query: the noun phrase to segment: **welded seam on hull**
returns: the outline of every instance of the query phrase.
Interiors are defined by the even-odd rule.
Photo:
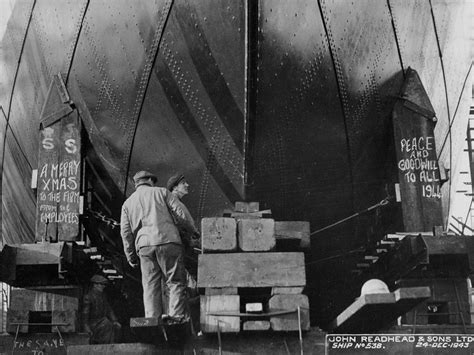
[[[206,138],[200,129],[191,112],[187,104],[185,99],[180,92],[172,73],[167,64],[164,58],[160,58],[160,61],[156,63],[155,74],[159,82],[164,89],[165,94],[171,106],[183,128],[186,132],[191,142],[195,147],[198,153],[206,164],[206,169],[213,177],[216,182],[220,187],[230,201],[238,201],[241,197],[239,193],[235,188],[232,182],[226,174],[223,168],[219,163],[219,159],[214,153],[213,147],[208,144]],[[202,214],[202,210],[199,206],[199,213]],[[200,196],[200,202],[204,198]]]
[[[141,113],[143,108],[147,90],[149,85],[154,66],[158,55],[159,49],[163,36],[174,2],[173,0],[168,0],[163,7],[163,12],[154,36],[151,49],[153,56],[150,62],[145,62],[145,65],[141,80],[144,85],[143,89],[138,94],[137,101],[140,102],[137,112],[134,124],[133,133],[128,138],[126,144],[126,152],[124,156],[126,166],[124,178],[123,193],[124,197],[126,194],[128,181],[128,177],[130,169],[131,158],[133,147]]]
[[[348,124],[348,119],[346,113],[346,108],[348,105],[345,101],[345,90],[344,86],[342,82],[342,74],[339,61],[333,50],[334,42],[332,35],[328,29],[321,0],[317,1],[326,37],[328,42],[329,51],[333,65],[334,72],[336,77],[336,83],[342,111],[343,116],[346,139],[347,152],[348,158],[349,167],[350,167],[349,171],[351,186],[352,193],[351,200],[352,209],[354,209],[354,183],[352,157],[349,137]]]
[[[253,198],[254,194],[254,176],[253,151],[255,147],[256,121],[256,111],[258,96],[258,87],[256,83],[258,76],[259,44],[258,28],[259,8],[259,1],[245,0],[245,17],[246,21],[245,26],[246,41],[245,46],[245,95],[244,134],[244,180],[243,199]]]
[[[25,153],[21,147],[20,143],[13,130],[10,130],[11,134],[18,146],[19,150],[25,159],[25,160],[30,168],[31,169],[33,170],[33,168],[28,159]],[[0,110],[1,110],[5,119],[6,122],[7,120],[7,116],[2,106],[0,106]],[[6,142],[6,133],[4,138],[5,140]],[[1,166],[3,167],[3,163],[2,164]],[[1,161],[3,162],[3,160]],[[4,147],[5,149],[5,146]]]
[[[18,62],[15,72],[12,88],[9,101],[9,104],[7,116],[7,126],[5,132],[5,136],[6,138],[6,133],[8,129],[8,125],[11,111],[11,107],[13,99],[14,92],[19,71],[21,63],[21,61],[29,30],[32,21],[33,13],[35,8],[36,2],[36,0],[34,0],[31,9],[26,29],[25,28],[25,33],[20,51]],[[2,156],[2,160],[3,162],[3,158]]]
[[[243,135],[242,130],[243,114],[233,96],[227,83],[222,70],[219,66],[204,32],[201,24],[199,20],[199,16],[195,8],[188,4],[189,6],[181,5],[182,10],[173,12],[183,35],[184,41],[187,47],[188,53],[194,65],[196,73],[200,79],[201,83],[205,89],[224,128],[223,131],[227,130],[229,135],[235,146],[242,155],[243,151]],[[194,25],[191,25],[188,20],[189,18],[193,19]]]
[[[392,26],[393,32],[394,34],[397,51],[399,57],[400,65],[401,65],[403,78],[405,78],[405,72],[400,45],[398,37],[396,25],[392,10],[391,3],[390,5],[390,0],[387,0],[387,4],[390,15]]]
[[[77,30],[75,34],[75,39],[76,37],[75,43],[73,47],[66,77],[65,84],[67,86],[70,74],[73,64],[75,55],[79,41],[85,19],[88,9],[91,0],[87,0],[83,8],[80,23]]]
[[[6,116],[6,122],[5,131],[3,137],[3,144],[1,161],[0,182],[0,200],[4,199],[3,198],[3,165],[4,163],[7,133],[9,129],[9,119],[11,111],[11,107],[17,78],[26,41],[29,30],[32,20],[34,10],[36,4],[36,0],[34,0],[31,8],[27,25],[21,47],[17,65],[15,72],[12,88],[10,95],[9,103],[8,112]],[[0,205],[0,225],[4,224],[3,223],[3,209]],[[4,228],[0,228],[0,233],[2,245],[4,240],[2,230]]]
[[[431,16],[436,39],[442,72],[444,85],[446,102],[446,106],[448,118],[448,126],[449,126],[448,130],[450,151],[449,154],[450,168],[452,165],[452,142],[451,125],[451,121],[449,105],[448,92],[447,88],[446,77],[442,52],[439,40],[435,17],[431,0],[429,0]],[[448,193],[448,210],[446,216],[446,226],[449,220],[450,208],[451,193],[451,189],[449,186]],[[452,169],[450,169],[449,174],[449,181],[451,181],[452,175]]]

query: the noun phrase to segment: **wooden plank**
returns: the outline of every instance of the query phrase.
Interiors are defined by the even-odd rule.
[[[130,327],[133,328],[150,327],[154,327],[158,326],[162,324],[161,318],[159,317],[132,317],[134,318],[130,318]]]
[[[304,253],[300,252],[293,252],[289,253],[242,253],[220,254],[200,254],[198,257],[198,287],[275,287],[280,286],[284,287],[305,286],[306,282],[304,259]]]
[[[213,296],[200,296],[200,316],[201,330],[206,333],[216,333],[219,325],[219,332],[240,332],[240,317],[224,316],[216,316],[208,315],[208,313],[225,311],[238,312],[240,308],[240,296],[236,295],[217,295]]]
[[[401,289],[391,293],[371,294],[364,295],[360,297],[338,316],[330,325],[330,331],[338,333],[362,333],[376,331],[388,326],[400,316],[407,312],[418,304],[430,297],[430,289],[427,287],[416,287],[409,289]]]
[[[77,239],[79,232],[79,205],[81,158],[81,149],[80,121],[76,111],[50,126],[41,130],[41,140],[38,170],[37,214],[36,237],[37,242],[45,239],[73,241]]]
[[[265,331],[270,329],[270,321],[266,320],[251,320],[243,322],[243,330],[246,331]]]
[[[275,238],[278,240],[292,239],[296,239],[300,240],[300,248],[310,248],[310,223],[306,221],[275,221]]]
[[[244,251],[270,251],[275,247],[276,243],[274,235],[274,227],[275,223],[273,219],[242,219],[238,221],[238,240],[240,249]]]
[[[59,211],[58,220],[58,240],[73,241],[79,239],[80,194],[81,178],[81,133],[82,125],[76,110],[74,112],[61,120],[61,137],[62,141],[60,147],[59,177],[60,177],[59,185],[60,200],[58,206]],[[64,180],[64,185],[61,184]]]
[[[250,212],[258,212],[259,210],[259,202],[246,202],[236,201],[234,210],[237,212],[249,213]]]
[[[12,288],[10,296],[10,307],[13,309],[22,309],[34,311],[77,310],[79,309],[79,301],[80,289],[75,287],[60,289],[53,289],[48,292],[48,288],[45,290],[40,290],[16,288]]]
[[[35,265],[60,264],[60,257],[53,254],[34,251],[22,249],[17,249],[16,258],[16,265]]]
[[[215,295],[238,295],[238,288],[234,287],[226,287],[224,288],[205,288],[205,295],[210,295],[208,296]]]
[[[308,296],[301,294],[279,294],[271,297],[269,301],[269,310],[280,309],[294,310],[300,307],[301,317],[301,328],[304,330],[309,330],[310,326],[309,309],[309,305]],[[270,318],[271,328],[276,331],[292,331],[299,330],[298,319],[298,312]]]
[[[158,347],[152,344],[138,343],[130,343],[108,344],[82,345],[70,345],[66,339],[67,347],[67,354],[70,355],[98,354],[112,354],[123,355],[127,354],[140,355],[145,355],[165,353],[172,353],[172,351],[167,352],[162,350]]]
[[[17,330],[17,325],[14,323],[28,323],[29,317],[29,311],[24,309],[8,309],[7,312],[7,320],[6,331],[9,333],[15,333]],[[28,325],[20,325],[19,330],[20,333],[27,333],[28,331]]]
[[[237,250],[237,228],[235,219],[222,217],[214,217],[212,218],[203,218],[201,221],[201,229],[202,247],[204,251],[230,251]]]
[[[284,294],[301,294],[303,291],[304,287],[273,287],[271,291],[271,295]]]
[[[249,219],[266,218],[270,218],[271,216],[271,209],[266,209],[268,210],[264,210],[255,212],[230,212],[230,217],[238,219],[244,219],[242,218]]]

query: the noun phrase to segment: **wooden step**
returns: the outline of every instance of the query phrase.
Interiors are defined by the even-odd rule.
[[[200,254],[198,257],[198,287],[209,287],[213,288],[226,287],[284,287],[305,286],[306,282],[304,258],[304,253],[300,252],[282,253],[271,253],[239,253],[217,254]]]
[[[250,212],[258,212],[259,210],[259,202],[245,202],[237,201],[236,203],[235,201],[235,206],[234,208],[235,212],[249,213]]]

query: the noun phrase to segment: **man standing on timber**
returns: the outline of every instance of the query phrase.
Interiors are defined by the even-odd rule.
[[[183,197],[189,193],[189,185],[185,178],[183,173],[177,173],[170,178],[167,183],[167,189],[176,197],[179,202],[181,208],[186,215],[186,219],[190,222],[189,225],[182,225],[177,222],[179,231],[182,238],[189,242],[193,239],[199,239],[200,234],[189,211],[183,202],[181,201]]]
[[[141,265],[145,317],[159,317],[163,314],[161,282],[163,277],[169,291],[169,316],[176,319],[183,319],[185,315],[185,298],[186,276],[183,258],[183,245],[174,219],[187,228],[192,228],[191,224],[176,197],[165,188],[154,186],[157,180],[156,176],[146,171],[140,171],[134,177],[136,191],[123,203],[121,217],[121,234],[127,259],[131,267],[138,267],[138,257]]]

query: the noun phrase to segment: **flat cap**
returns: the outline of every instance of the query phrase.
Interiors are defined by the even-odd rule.
[[[170,191],[172,191],[174,187],[178,185],[185,177],[184,178],[184,174],[180,173],[176,173],[176,174],[170,177],[167,183],[167,189]]]
[[[97,275],[91,276],[93,277],[89,280],[93,283],[101,284],[105,284],[108,283],[108,279],[101,275],[95,274]]]
[[[146,179],[151,178],[156,182],[157,181],[157,177],[152,173],[147,171],[140,171],[136,173],[133,178],[135,185],[136,186],[140,185],[141,182]]]

